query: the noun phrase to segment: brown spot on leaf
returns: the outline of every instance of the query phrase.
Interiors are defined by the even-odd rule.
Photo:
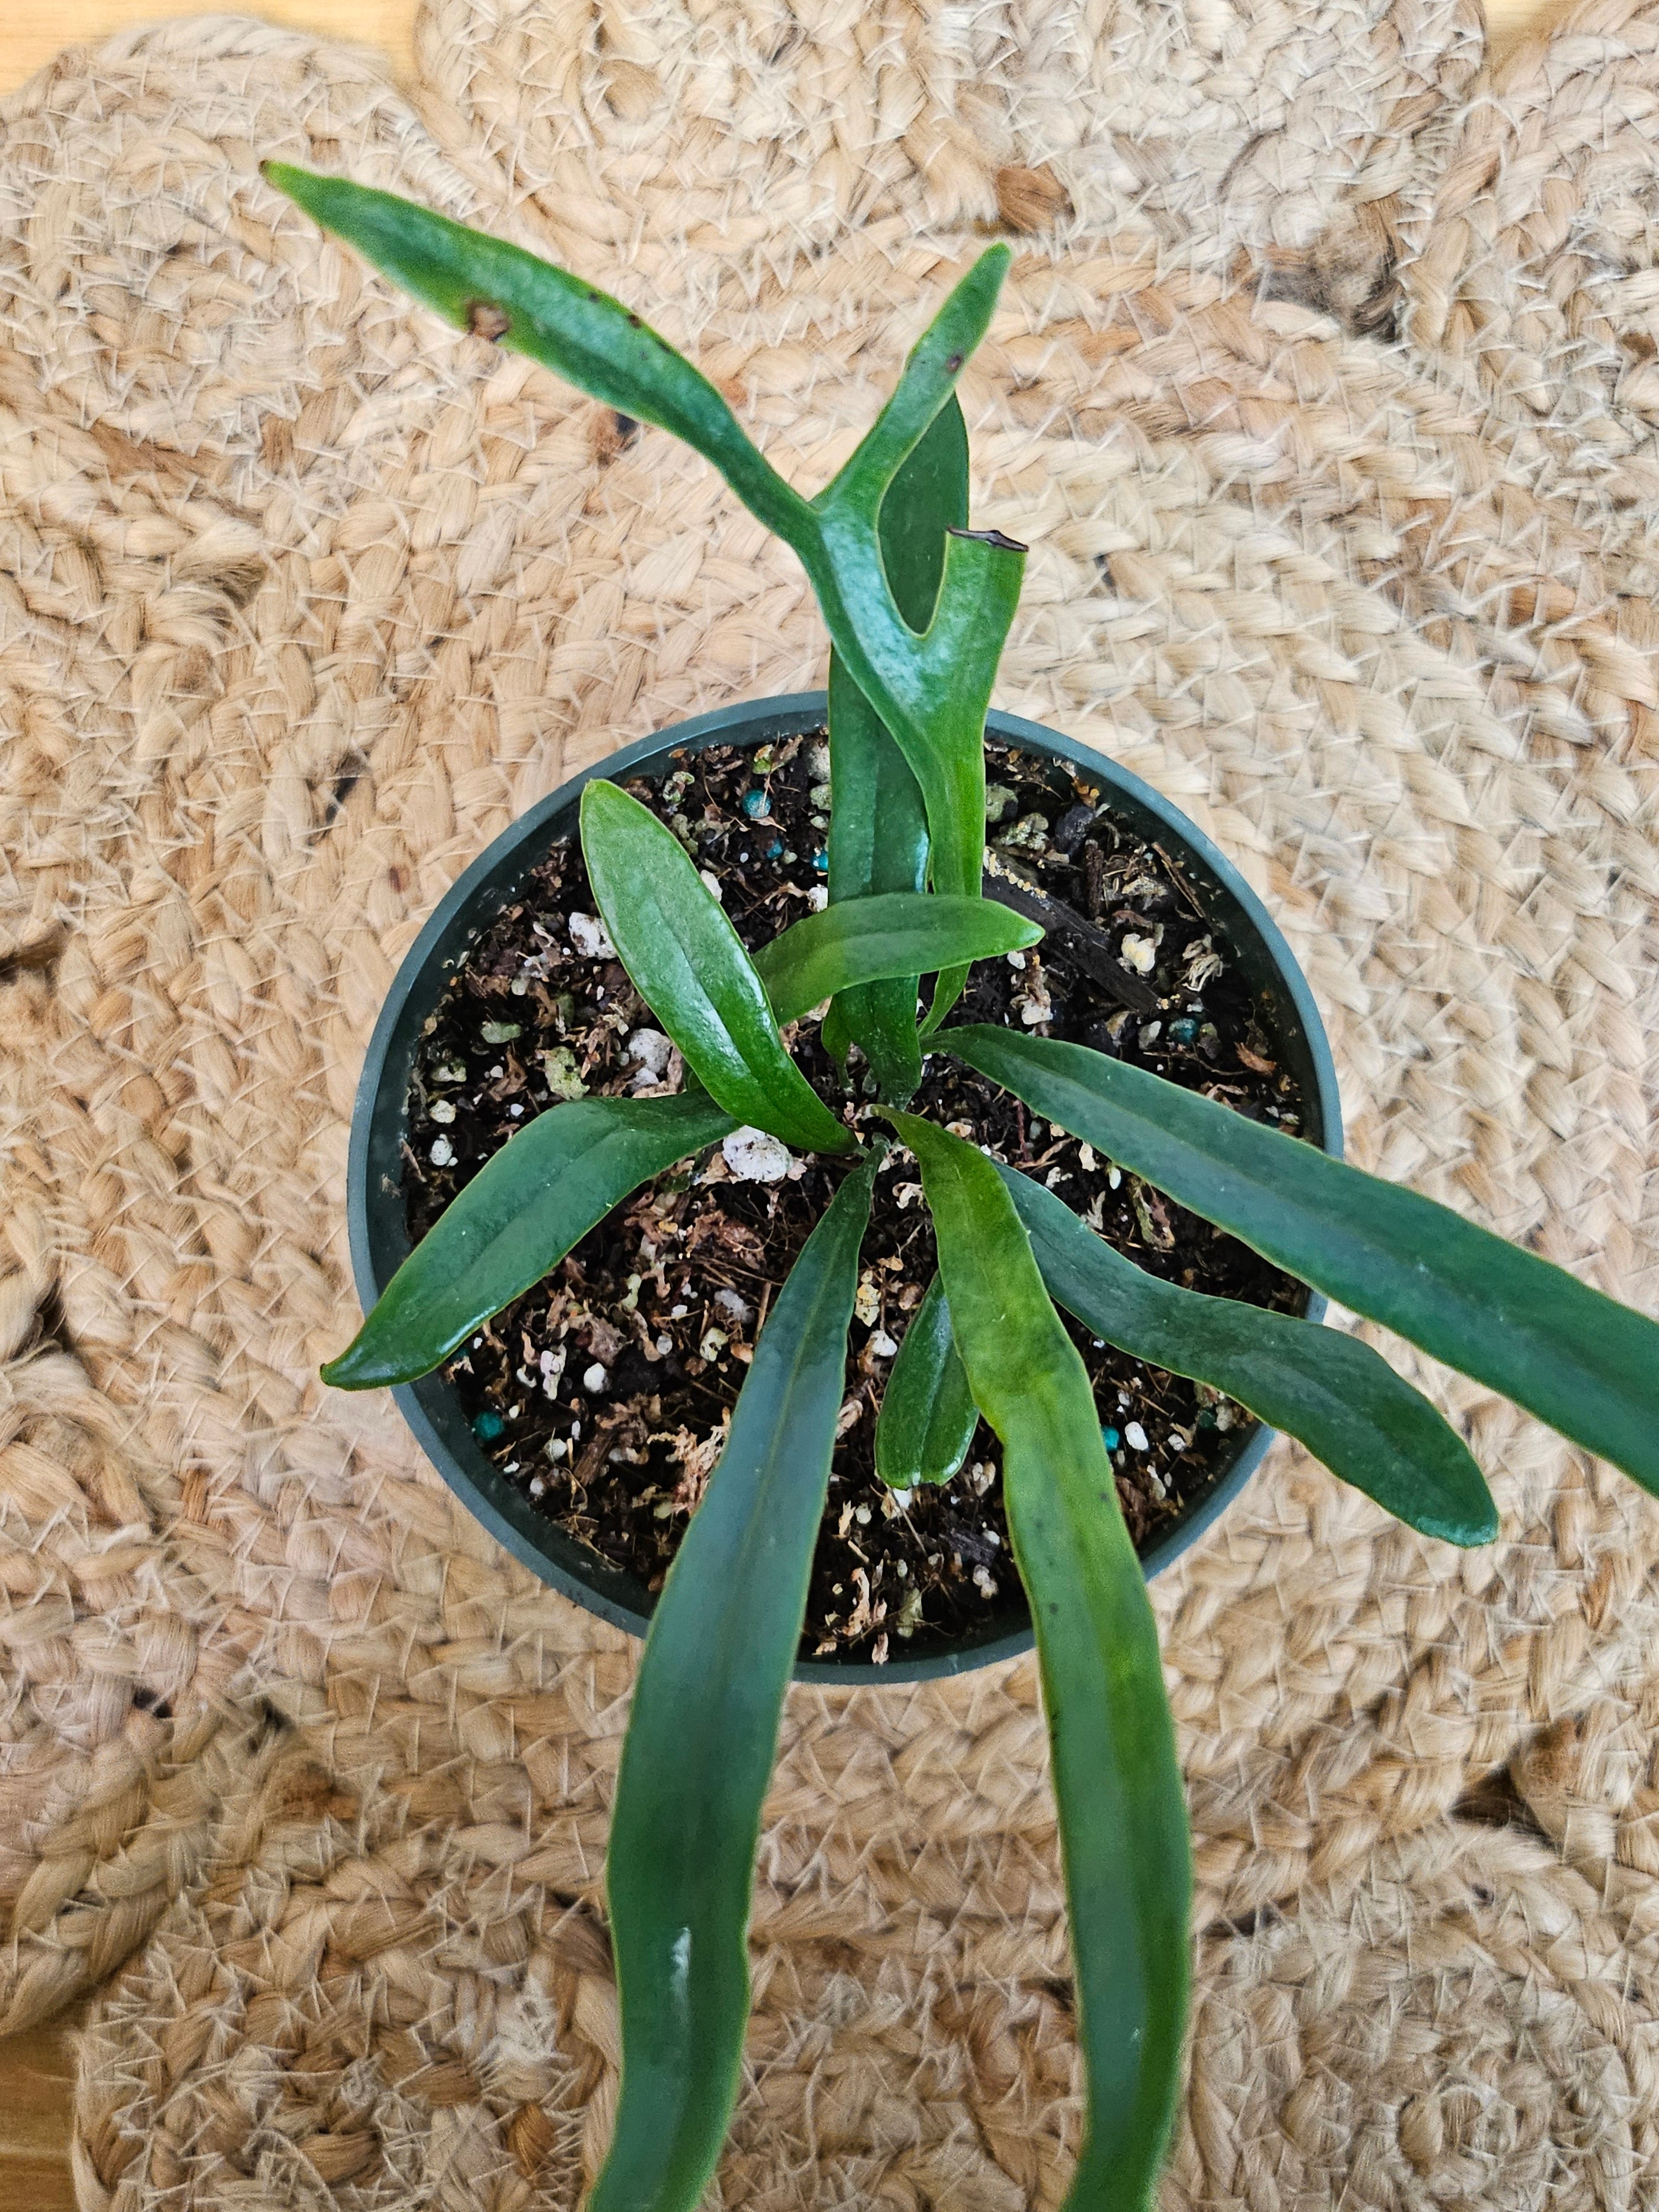
[[[511,327],[511,319],[498,305],[484,301],[475,301],[469,303],[467,312],[469,329],[472,334],[496,343],[505,337]]]

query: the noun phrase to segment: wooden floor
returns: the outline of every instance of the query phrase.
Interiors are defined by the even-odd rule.
[[[68,2155],[74,2067],[68,2029],[58,2026],[29,2032],[0,2044],[0,2212],[72,2212],[76,2203]],[[100,37],[128,26],[204,10],[201,4],[158,5],[156,0],[11,0],[0,20],[0,95],[21,83],[67,43]],[[265,0],[264,6],[246,9],[282,23],[383,50],[401,76],[409,73],[415,0]],[[1560,0],[1486,0],[1492,45],[1500,52],[1564,11]]]
[[[27,2032],[0,2044],[0,2212],[74,2212],[76,2200],[68,2153],[74,2067],[66,2029],[56,2027]]]

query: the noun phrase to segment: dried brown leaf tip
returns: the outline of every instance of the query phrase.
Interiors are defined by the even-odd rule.
[[[484,301],[473,301],[467,305],[468,327],[471,332],[492,343],[497,343],[507,335],[511,326],[510,317],[498,305]]]
[[[1029,546],[995,528],[982,530],[952,527],[946,532],[951,537],[982,542],[1000,550],[1024,553],[1030,551]]]

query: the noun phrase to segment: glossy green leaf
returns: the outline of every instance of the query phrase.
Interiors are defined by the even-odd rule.
[[[872,499],[881,499],[951,391],[965,360],[984,335],[1007,264],[994,247],[969,270],[912,354],[893,398],[852,459],[812,504],[823,533],[826,572],[811,575],[837,653],[907,760],[922,793],[929,832],[929,877],[936,890],[970,895],[979,889],[984,835],[983,727],[995,671],[1018,602],[1027,549],[997,532],[974,532],[966,527],[965,453],[953,453],[954,425],[923,458],[929,475],[917,486],[939,503],[907,540],[901,514],[882,532]],[[889,588],[891,566],[908,561],[915,544],[936,544],[939,526],[945,530],[940,568],[917,571],[914,586]]]
[[[1099,1336],[1137,1359],[1212,1385],[1273,1426],[1297,1438],[1338,1477],[1366,1493],[1391,1514],[1425,1534],[1465,1547],[1489,1542],[1498,1533],[1498,1516],[1480,1468],[1461,1438],[1433,1406],[1366,1345],[1340,1332],[1233,1300],[1205,1296],[1152,1276],[1117,1252],[1054,1193],[1012,1168],[999,1170],[1024,1224],[1049,1294]]]
[[[1038,942],[1043,933],[1039,925],[988,899],[896,892],[860,899],[804,916],[758,951],[753,958],[780,1024],[801,1018],[810,1008],[847,988],[1001,956]]]
[[[881,499],[878,513],[878,541],[883,565],[898,611],[909,629],[924,635],[933,620],[942,579],[948,532],[969,526],[971,468],[967,430],[959,401],[951,392],[893,477]]]
[[[828,843],[830,902],[926,886],[928,855],[927,817],[921,790],[899,747],[836,653],[832,653],[829,684],[829,728],[835,799]],[[908,628],[921,634],[931,623],[943,569],[946,532],[969,520],[969,471],[967,433],[960,406],[951,396],[896,474],[879,507],[878,537],[883,565],[899,611]],[[921,1058],[916,1019],[918,975],[849,990],[825,1028],[831,1047],[844,1036],[859,1042],[869,1060],[883,1099],[905,1104],[921,1081]]]
[[[1645,1487],[1659,1492],[1659,1325],[1417,1193],[1382,1182],[1200,1096],[1077,1045],[974,1025],[949,1031],[950,1048],[969,1064],[1200,1215],[1237,1235],[1272,1261],[1512,1400],[1579,1444],[1619,1465]]]
[[[763,459],[712,385],[619,302],[537,258],[394,197],[276,162],[263,171],[271,183],[448,321],[524,352],[605,403],[670,430],[710,460],[750,511],[790,544],[807,571],[836,652],[901,748],[922,791],[929,825],[931,878],[936,890],[970,895],[978,889],[983,833],[982,729],[993,681],[1018,596],[1026,549],[997,532],[953,532],[947,543],[938,603],[924,635],[906,623],[887,580],[878,539],[879,507],[889,486],[952,392],[964,362],[986,331],[1011,257],[1005,244],[990,246],[963,275],[917,346],[883,416],[838,476],[813,502],[804,501]]]
[[[960,373],[988,330],[1012,255],[1005,246],[983,252],[954,288],[942,309],[908,355],[895,390],[854,453],[812,503],[821,514],[864,512],[880,501],[953,397]],[[897,599],[912,629],[924,630],[932,605],[932,595],[919,607],[900,592]],[[959,516],[941,515],[940,527],[966,520],[965,509]],[[934,533],[931,522],[919,532],[919,538],[932,542]],[[954,466],[954,459],[941,451],[938,462],[947,470]]]
[[[898,744],[922,791],[930,837],[929,878],[935,890],[970,894],[979,888],[984,847],[984,726],[994,677],[1020,592],[1027,548],[999,532],[954,530],[947,536],[943,581],[933,623],[924,639],[872,615],[878,586],[885,592],[877,549],[855,537],[848,519],[837,519],[828,579],[812,578],[833,639],[849,671]]]
[[[937,1273],[910,1322],[889,1375],[878,1419],[874,1448],[877,1476],[899,1491],[949,1480],[963,1464],[980,1419],[952,1334],[951,1314]]]
[[[928,845],[926,812],[919,787],[900,750],[836,654],[831,657],[829,688],[829,723],[834,793],[828,842],[830,910],[838,902],[896,891],[921,891],[927,881]],[[848,1043],[857,1042],[868,1060],[883,1098],[906,1103],[921,1082],[922,1062],[916,1015],[920,975],[849,988],[830,1009],[825,1023],[825,1046],[844,1062]]]
[[[832,1001],[825,1014],[820,1030],[820,1040],[826,1052],[845,1070],[854,1040],[836,1002]],[[918,1081],[920,1078],[920,1054],[918,1050],[916,1063]]]
[[[489,338],[507,349],[523,353],[607,405],[668,430],[712,462],[745,505],[787,542],[812,531],[809,507],[767,464],[714,386],[636,315],[609,295],[520,247],[457,223],[403,198],[270,161],[262,167],[266,179],[421,302],[455,326]]]
[[[845,1381],[847,1341],[874,1163],[849,1173],[772,1307],[739,1396],[726,1448],[679,1548],[656,1608],[635,1694],[611,1825],[606,1877],[621,2002],[622,2076],[615,2137],[587,2212],[691,2212],[715,2166],[738,2087],[749,1997],[746,1938],[755,1851],[784,1694],[799,1642]]]
[[[1049,1735],[1068,1900],[1088,2108],[1084,2142],[1066,2204],[1076,2211],[1146,2206],[1163,2158],[1178,2087],[1186,2008],[1191,1864],[1184,1802],[1153,1619],[1139,1560],[1124,1525],[1086,1372],[1044,1289],[1027,1235],[994,1164],[975,1146],[909,1115],[890,1116],[917,1158],[937,1234],[939,1266],[957,1341],[976,1403],[1004,1444],[1003,1494],[1016,1559],[1030,1599]]]
[[[672,831],[637,800],[605,779],[593,779],[583,790],[580,810],[582,846],[592,888],[620,959],[643,998],[714,1098],[740,1122],[763,1128],[804,1151],[848,1151],[854,1146],[851,1133],[818,1097],[788,1055],[759,975],[725,913]]]
[[[546,1109],[531,1121],[465,1186],[393,1276],[349,1348],[322,1370],[323,1380],[343,1389],[363,1389],[414,1380],[438,1366],[484,1322],[538,1281],[630,1191],[679,1160],[727,1134],[734,1122],[709,1097],[647,1098],[587,1097]]]

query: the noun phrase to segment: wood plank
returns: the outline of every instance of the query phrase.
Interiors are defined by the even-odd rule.
[[[52,2023],[0,2041],[0,2212],[76,2212],[70,2154],[75,2066],[70,2040],[74,2022]]]
[[[157,4],[157,0],[11,0],[0,20],[0,94],[9,91],[52,59],[67,44],[102,38],[128,27],[206,12],[201,4]],[[265,4],[245,10],[275,22],[356,45],[376,47],[390,58],[398,74],[405,79],[411,72],[411,39],[416,0],[265,0]]]

